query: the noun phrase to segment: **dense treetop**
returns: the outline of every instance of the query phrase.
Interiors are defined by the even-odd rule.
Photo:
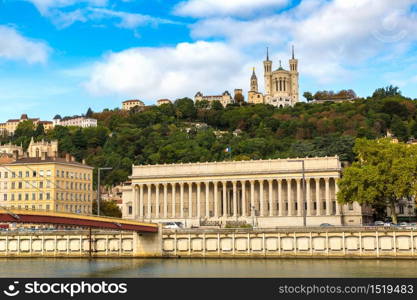
[[[386,136],[388,129],[401,140],[405,141],[413,136],[417,136],[416,101],[403,97],[399,91],[392,87],[377,90],[372,97],[365,99],[358,99],[353,102],[316,104],[299,103],[295,106],[280,109],[267,105],[230,105],[224,109],[220,103],[199,103],[195,105],[191,99],[187,98],[178,99],[172,104],[135,109],[129,112],[116,109],[95,113],[89,110],[89,115],[98,120],[98,128],[82,128],[57,126],[46,134],[42,126],[34,127],[30,121],[22,122],[13,137],[2,137],[1,142],[12,141],[27,147],[32,136],[37,140],[44,139],[58,139],[60,152],[69,152],[79,160],[84,159],[92,166],[111,166],[113,170],[105,173],[105,184],[116,184],[127,179],[131,172],[132,164],[160,164],[166,163],[218,161],[230,159],[234,160],[326,156],[339,155],[342,160],[353,161],[354,157],[352,149],[356,138],[374,139]],[[224,151],[226,147],[231,147],[231,154]]]

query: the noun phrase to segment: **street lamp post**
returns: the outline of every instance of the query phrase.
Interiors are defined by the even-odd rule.
[[[104,167],[102,168],[98,168],[97,181],[97,214],[99,217],[100,213],[100,171],[103,170],[110,170],[113,168],[109,167]]]
[[[305,170],[305,161],[303,160],[288,160],[288,162],[301,162],[302,164],[302,184],[303,202],[302,208],[303,216],[303,226],[306,227],[306,189]]]

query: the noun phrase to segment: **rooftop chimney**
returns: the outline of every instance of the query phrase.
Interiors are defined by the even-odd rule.
[[[18,151],[13,151],[13,157],[16,161],[17,160],[19,159],[19,155]]]
[[[71,154],[67,153],[66,152],[65,157],[66,162],[70,162],[70,155]]]

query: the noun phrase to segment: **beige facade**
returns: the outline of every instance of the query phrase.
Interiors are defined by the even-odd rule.
[[[251,78],[250,89],[248,93],[248,102],[255,104],[261,103],[268,104],[278,107],[293,106],[299,101],[299,84],[298,61],[295,57],[294,50],[293,48],[292,57],[289,61],[289,70],[286,70],[282,67],[281,60],[279,68],[273,71],[272,68],[272,62],[269,58],[269,55],[267,51],[267,57],[264,63],[265,94],[260,93],[258,90],[258,83],[256,75],[254,70]]]
[[[160,99],[158,100],[157,101],[157,106],[159,106],[165,104],[171,104],[172,102],[171,100],[167,99]]]
[[[38,118],[29,118],[27,114],[22,114],[20,118],[21,119],[10,119],[4,123],[0,123],[0,134],[13,135],[19,124],[24,121],[30,121],[33,123],[35,127],[39,124],[43,124],[45,131],[49,130],[53,128],[53,123],[50,121],[42,121]]]
[[[46,157],[58,157],[58,141],[56,140],[49,142],[44,140],[37,142],[35,142],[32,136],[30,143],[26,152],[25,153],[22,144],[20,146],[9,143],[8,144],[0,145],[0,153],[10,154],[16,159],[25,157],[34,158],[40,158],[43,152]]]
[[[201,92],[197,92],[194,98],[195,103],[199,101],[207,101],[210,103],[214,101],[218,101],[225,107],[229,104],[233,103],[233,101],[232,97],[228,91],[225,91],[223,94],[219,95],[212,95],[204,96]]]
[[[137,106],[139,107],[143,107],[146,105],[141,100],[133,99],[131,100],[127,100],[122,102],[122,110],[127,110],[127,111]]]
[[[123,187],[123,216],[127,218],[150,221],[182,221],[186,226],[210,224],[226,225],[227,223],[250,224],[256,227],[295,226],[302,226],[304,213],[307,225],[319,225],[326,222],[335,225],[357,225],[362,224],[366,211],[356,203],[349,205],[339,205],[335,198],[338,188],[337,183],[341,173],[341,165],[338,157],[328,157],[324,158],[305,158],[306,200],[303,209],[302,180],[302,165],[300,160],[266,160],[217,162],[165,165],[152,165],[134,166],[131,177],[132,183]]]
[[[1,165],[0,171],[1,185],[0,206],[13,208],[26,209],[46,210],[87,214],[91,214],[92,210],[93,193],[92,188],[92,176],[93,168],[76,162],[68,156],[66,159],[54,157],[49,159],[44,153],[41,158],[25,158],[21,159]]]

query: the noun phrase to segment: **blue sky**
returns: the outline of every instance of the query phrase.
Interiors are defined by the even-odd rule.
[[[286,67],[291,45],[295,45],[299,63],[301,92],[324,89],[335,90],[352,87],[360,96],[370,95],[374,89],[391,84],[398,85],[406,96],[417,98],[417,33],[416,0],[256,0],[165,0],[0,0],[0,100],[2,104],[0,121],[18,117],[22,113],[48,120],[56,114],[69,115],[84,113],[90,106],[96,111],[120,106],[121,101],[132,98],[141,99],[150,104],[161,98],[193,97],[197,90],[207,94],[242,88],[247,92],[252,66],[256,67],[261,91],[263,88],[262,63],[267,45],[276,68],[280,58]]]

